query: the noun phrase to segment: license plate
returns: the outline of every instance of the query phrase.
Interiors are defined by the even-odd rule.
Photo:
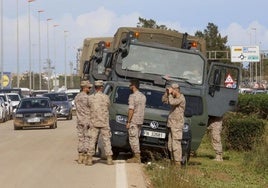
[[[152,131],[144,130],[143,132],[143,136],[151,137],[158,138],[165,138],[166,136],[166,134],[165,133]]]
[[[40,122],[40,119],[36,117],[34,118],[28,119],[29,124],[30,123],[33,123]]]

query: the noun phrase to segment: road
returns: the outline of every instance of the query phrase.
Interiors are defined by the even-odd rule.
[[[124,160],[115,160],[115,165],[106,165],[106,161],[103,161],[98,158],[94,158],[95,164],[91,166],[80,165],[76,163],[77,153],[76,147],[77,143],[76,130],[76,117],[74,116],[73,120],[58,120],[58,129],[48,129],[44,128],[36,129],[13,130],[13,119],[0,124],[0,187],[4,188],[77,188],[122,188],[133,187],[142,188],[146,187],[144,179],[141,165],[137,164],[126,164]]]

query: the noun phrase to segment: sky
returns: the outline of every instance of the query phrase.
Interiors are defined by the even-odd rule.
[[[70,74],[76,66],[78,49],[82,47],[84,38],[99,37],[108,37],[114,35],[118,27],[136,27],[139,17],[155,20],[158,25],[162,24],[183,33],[186,32],[192,35],[197,31],[204,31],[209,23],[215,24],[218,28],[220,35],[228,37],[228,46],[239,45],[245,46],[252,45],[259,45],[261,51],[268,51],[268,20],[266,14],[268,10],[268,0],[262,0],[247,1],[237,0],[189,0],[185,1],[179,0],[96,0],[36,0],[29,3],[28,0],[0,0],[2,2],[1,13],[1,36],[0,40],[3,45],[2,53],[3,65],[3,72],[22,73],[31,70],[38,73],[40,67],[42,72],[48,67],[47,61],[48,57],[51,59],[51,66],[55,68],[54,72],[58,74]],[[39,66],[39,54],[41,61],[41,66]],[[38,13],[41,9],[44,12]]]

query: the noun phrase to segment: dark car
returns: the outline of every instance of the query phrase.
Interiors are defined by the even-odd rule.
[[[14,130],[22,129],[24,127],[49,127],[53,129],[57,128],[57,118],[55,109],[52,104],[49,98],[45,97],[31,97],[27,98],[22,98],[17,108],[14,113],[13,120],[14,118]]]
[[[67,120],[71,120],[72,118],[72,106],[71,102],[68,98],[68,95],[65,93],[46,93],[42,95],[46,97],[47,97],[51,100],[52,104],[57,106],[56,113],[57,111],[57,117],[60,118],[66,118]]]

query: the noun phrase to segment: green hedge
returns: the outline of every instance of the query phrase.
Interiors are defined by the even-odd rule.
[[[252,114],[256,115],[260,118],[264,119],[268,119],[268,94],[256,94],[258,95],[244,94],[245,95],[240,94],[238,100],[238,106],[237,111],[244,114]]]
[[[249,115],[251,116],[246,116],[240,113],[228,113],[224,116],[223,123],[223,138],[225,145],[226,149],[228,150],[228,149],[240,151],[247,151],[251,150],[254,146],[254,144],[263,141],[264,137],[265,125],[264,121],[260,119],[255,116]]]

